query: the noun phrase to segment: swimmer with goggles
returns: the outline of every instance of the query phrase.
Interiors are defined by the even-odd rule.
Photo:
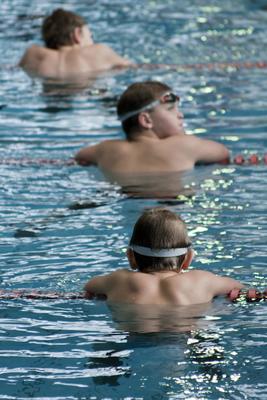
[[[172,92],[167,92],[162,95],[159,99],[155,100],[148,104],[136,110],[130,111],[127,113],[118,117],[118,119],[122,122],[140,113],[153,108],[160,104],[173,104],[177,102],[178,104],[180,101],[180,97],[175,94]]]

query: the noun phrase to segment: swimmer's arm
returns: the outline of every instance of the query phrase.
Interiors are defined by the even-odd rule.
[[[43,48],[36,45],[33,45],[27,49],[26,50],[23,55],[18,65],[23,68],[26,69],[33,69],[37,67],[37,62],[40,62],[43,58],[45,54],[46,49]]]
[[[221,162],[229,160],[230,154],[228,149],[222,144],[218,142],[210,140],[203,139],[193,136],[188,136],[187,138],[189,149],[192,154],[193,158],[195,159],[195,163],[206,163],[204,164],[212,163]]]
[[[109,63],[113,64],[113,66],[114,68],[119,67],[130,67],[135,65],[134,63],[126,58],[122,57],[111,48],[108,46],[104,44],[99,44],[98,46],[105,55],[106,58]]]
[[[101,296],[106,296],[106,288],[108,280],[108,275],[106,276],[101,276],[93,278],[89,281],[88,281],[84,287],[85,295],[85,297],[89,298]]]
[[[89,146],[81,149],[75,156],[75,161],[80,165],[85,166],[96,165],[98,164],[98,160],[97,153],[98,145],[93,145],[95,146]]]
[[[31,62],[34,52],[33,46],[29,48],[28,48],[24,53],[18,65],[23,68],[27,67],[27,65],[31,63]]]
[[[116,285],[116,273],[111,273],[107,275],[99,276],[95,277],[88,281],[84,287],[85,295],[85,297],[90,298],[94,297],[101,298],[108,298],[108,296],[110,292]]]
[[[221,295],[226,295],[230,293],[233,289],[241,289],[245,287],[242,283],[236,280],[229,277],[224,277],[216,275],[212,273],[206,272],[206,276],[205,278],[207,285],[207,290],[211,292],[211,296],[214,297]]]

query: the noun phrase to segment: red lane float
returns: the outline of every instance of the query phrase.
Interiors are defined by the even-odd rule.
[[[267,165],[267,154],[260,155],[256,154],[252,154],[248,155],[238,154],[239,155],[235,155],[233,158],[224,160],[219,163],[227,165],[231,164],[240,165],[257,165],[262,164]]]
[[[252,302],[256,302],[263,301],[267,300],[267,289],[264,290],[266,291],[260,291],[256,289],[234,289],[228,294],[228,298],[233,302],[241,301]]]
[[[252,154],[246,157],[245,157],[242,155],[236,155],[233,159],[233,163],[237,165],[241,165],[246,164],[254,165],[263,164],[267,165],[267,154],[265,154],[262,156],[260,156],[256,154]]]

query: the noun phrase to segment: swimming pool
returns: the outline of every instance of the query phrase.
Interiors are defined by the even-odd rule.
[[[255,1],[228,1],[211,0],[204,4],[199,0],[179,2],[173,0],[144,2],[137,0],[134,8],[131,1],[48,1],[44,3],[22,0],[3,0],[0,5],[2,20],[0,39],[2,55],[0,69],[1,201],[0,205],[1,271],[0,289],[37,289],[63,291],[79,291],[91,276],[127,266],[125,251],[133,224],[143,208],[166,203],[170,209],[182,214],[188,224],[197,254],[194,266],[229,275],[261,289],[266,287],[266,166],[220,166],[200,167],[185,175],[184,182],[194,190],[194,196],[177,202],[154,199],[128,198],[117,185],[110,183],[94,168],[63,165],[82,146],[104,139],[123,137],[115,113],[116,99],[130,82],[145,79],[159,79],[170,85],[183,99],[182,107],[189,132],[222,141],[235,153],[266,153],[267,97],[266,68],[248,67],[243,62],[266,61],[266,29],[267,11]],[[32,301],[20,299],[1,301],[0,398],[9,399],[267,399],[266,371],[266,304],[230,304],[227,300],[219,299],[209,306],[186,309],[142,309],[142,316],[134,307],[108,308],[104,302],[74,300]],[[82,14],[91,24],[96,40],[106,42],[119,52],[138,62],[177,64],[177,68],[142,69],[116,74],[108,73],[80,88],[44,87],[40,81],[33,81],[15,66],[25,47],[39,39],[39,26],[42,16],[57,6],[63,6]],[[40,159],[59,159],[59,165],[41,164]],[[230,62],[240,63],[239,67],[213,64]],[[6,162],[10,159],[20,161],[11,165]],[[199,64],[212,64],[201,69]]]

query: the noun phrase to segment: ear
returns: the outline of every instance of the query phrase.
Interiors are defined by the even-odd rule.
[[[127,255],[130,266],[133,270],[137,270],[138,268],[135,257],[133,252],[129,247],[127,250]]]
[[[193,249],[189,249],[186,254],[183,262],[182,263],[180,270],[184,270],[188,269],[191,264],[192,261],[194,257],[194,251]]]
[[[80,27],[75,27],[73,32],[72,35],[73,44],[80,44],[82,37],[82,31]]]
[[[138,116],[138,121],[140,126],[146,129],[151,129],[153,127],[153,123],[149,113],[144,111],[145,112],[141,112]]]

